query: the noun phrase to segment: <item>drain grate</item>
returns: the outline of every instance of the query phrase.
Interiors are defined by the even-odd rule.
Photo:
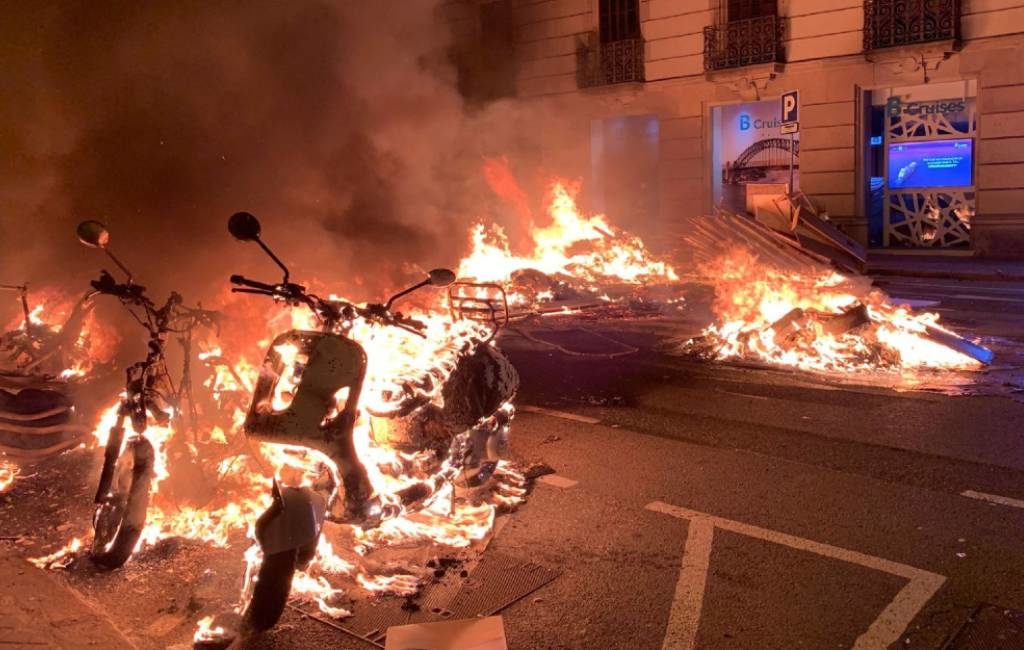
[[[557,572],[537,564],[498,553],[493,553],[484,557],[472,573],[463,587],[445,608],[451,613],[449,617],[457,619],[491,615],[496,613],[550,582],[558,576]]]
[[[326,621],[313,607],[301,606],[301,612],[382,648],[388,627],[404,624],[470,618],[493,615],[557,578],[559,573],[540,565],[500,553],[488,552],[478,563],[467,578],[449,578],[426,587],[417,601],[420,610],[414,612],[404,607],[407,599],[394,597],[367,600],[356,604],[352,617],[338,621]]]
[[[988,604],[984,604],[978,607],[947,647],[947,650],[1018,650],[1024,647],[1024,612]]]

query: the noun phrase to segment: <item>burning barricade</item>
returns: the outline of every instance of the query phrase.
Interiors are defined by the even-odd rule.
[[[884,292],[872,286],[869,277],[841,274],[815,256],[804,255],[780,242],[775,234],[742,216],[723,214],[708,218],[687,242],[696,253],[698,277],[712,286],[715,294],[710,308],[715,320],[699,336],[678,342],[677,351],[717,360],[744,360],[804,370],[841,373],[856,371],[909,371],[927,369],[975,370],[992,361],[991,351],[940,326],[935,313],[916,313],[904,305],[894,304]]]

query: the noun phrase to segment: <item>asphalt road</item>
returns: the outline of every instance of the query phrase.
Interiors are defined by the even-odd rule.
[[[1017,376],[1016,349],[1024,335],[1024,287],[1015,284],[886,278],[884,289],[901,298],[932,301],[948,323],[1003,350],[994,372],[969,380],[987,388],[968,395],[900,391],[784,372],[692,363],[643,350],[643,325],[617,334],[642,351],[616,361],[564,357],[538,350],[517,350],[525,380],[524,400],[551,410],[526,414],[517,421],[517,450],[540,457],[578,484],[565,488],[543,486],[496,543],[540,552],[566,567],[565,575],[547,590],[573,614],[560,628],[537,604],[523,602],[505,614],[515,647],[704,648],[886,647],[942,648],[981,603],[1024,610],[1024,554],[1020,540],[1024,522],[1024,441],[1018,431],[1024,408],[1006,378]],[[542,510],[560,523],[531,522]],[[538,620],[562,631],[546,636]],[[558,387],[544,380],[558,367]]]
[[[956,377],[951,391],[895,391],[877,378],[824,377],[774,370],[701,363],[664,354],[660,349],[667,332],[692,326],[682,321],[593,322],[561,325],[577,350],[604,347],[586,336],[595,331],[640,350],[614,359],[565,354],[510,332],[503,341],[524,378],[512,447],[522,460],[544,462],[556,470],[555,478],[543,479],[489,547],[562,571],[558,579],[503,612],[510,648],[943,648],[982,603],[1024,610],[1024,438],[1018,434],[1024,408],[1011,381],[1020,366],[1014,354],[1024,336],[1024,288],[1011,284],[886,278],[885,288],[899,298],[932,301],[948,323],[1001,349],[996,369],[979,377]],[[264,647],[295,647],[288,635]]]
[[[943,647],[983,602],[1024,611],[1024,438],[1019,434],[1024,412],[1014,381],[1020,366],[1015,355],[1024,334],[1024,288],[1008,284],[886,278],[886,288],[901,298],[936,300],[945,320],[984,338],[1002,351],[991,374],[956,379],[960,386],[952,391],[895,391],[882,382],[703,363],[663,353],[666,333],[686,333],[686,321],[586,322],[585,328],[639,349],[635,353],[612,358],[568,355],[511,332],[502,340],[524,378],[512,440],[514,455],[525,462],[544,462],[557,472],[537,483],[527,502],[512,515],[488,548],[559,570],[559,578],[502,612],[510,648],[814,648]],[[162,647],[147,641],[144,622],[160,619],[159,592],[217,565],[202,545],[186,544],[151,553],[126,569],[136,608],[113,596],[124,580],[113,576],[84,592],[142,647]],[[369,648],[367,644],[289,611],[279,628],[252,645],[261,648]],[[571,325],[561,325],[572,339],[579,324]],[[222,559],[224,566],[238,566],[234,557]],[[224,576],[225,585],[235,585],[237,576]],[[181,622],[182,638],[193,621]]]

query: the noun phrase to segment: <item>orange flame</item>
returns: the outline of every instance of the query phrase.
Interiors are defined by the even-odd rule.
[[[746,247],[736,246],[701,269],[703,275],[714,279],[716,296],[712,306],[716,319],[702,334],[714,357],[720,359],[753,359],[773,364],[820,371],[939,368],[946,369],[970,369],[979,367],[979,362],[923,336],[927,327],[937,327],[938,315],[933,313],[913,314],[908,308],[891,304],[885,293],[870,287],[868,280],[850,278],[829,270],[814,274],[796,274],[767,265]],[[794,326],[795,331],[784,337],[772,327],[795,309],[827,317],[837,315],[859,304],[866,307],[870,323],[845,332],[831,333],[825,330],[821,319],[809,318]]]

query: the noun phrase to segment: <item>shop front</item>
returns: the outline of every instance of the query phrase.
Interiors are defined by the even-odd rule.
[[[786,194],[788,188],[799,189],[799,134],[782,135],[779,103],[778,99],[711,107],[712,128],[711,167],[712,188],[714,205],[739,214],[748,210],[748,194],[767,193]]]
[[[976,211],[976,152],[978,123],[976,99],[977,83],[970,80],[914,86],[881,88],[865,92],[867,115],[864,180],[870,246],[890,248],[968,249],[971,245],[971,223]]]

